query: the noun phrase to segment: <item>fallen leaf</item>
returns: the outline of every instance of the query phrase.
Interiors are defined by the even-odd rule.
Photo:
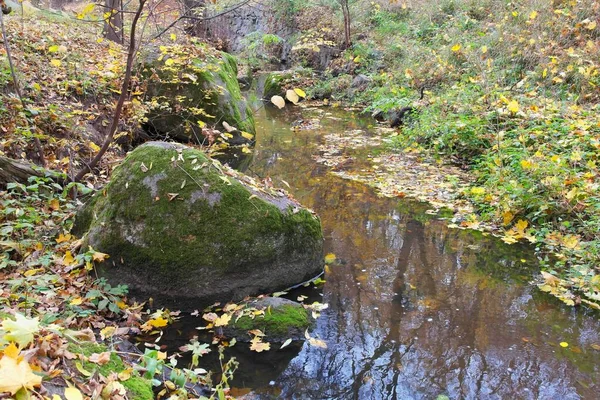
[[[281,345],[280,349],[282,349],[286,347],[290,344],[291,344],[292,340],[293,339],[289,338]]]
[[[17,393],[21,388],[32,389],[36,386],[40,386],[43,377],[34,374],[28,362],[24,360],[18,360],[18,352],[16,357],[9,356],[6,352],[0,361],[0,392],[9,392],[13,395]]]
[[[271,102],[280,109],[282,109],[284,106],[285,108],[285,100],[280,96],[276,96],[278,95],[271,97]]]
[[[93,363],[100,365],[104,365],[110,361],[110,352],[103,352],[101,353],[94,353],[90,355],[88,360]]]
[[[73,387],[69,387],[65,389],[64,395],[67,400],[83,400],[83,396],[81,392],[77,388]]]

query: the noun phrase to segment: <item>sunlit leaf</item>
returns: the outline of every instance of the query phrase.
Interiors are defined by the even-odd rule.
[[[2,329],[5,331],[4,340],[8,341],[12,341],[18,344],[22,348],[26,346],[33,341],[34,336],[39,330],[39,318],[29,318],[19,313],[15,313],[15,321],[7,317],[2,323]]]
[[[306,93],[301,89],[297,88],[295,88],[293,89],[298,96],[302,98],[304,98],[306,97]]]
[[[281,109],[285,107],[285,100],[280,96],[276,95],[271,97],[271,102],[276,106]]]
[[[4,355],[0,361],[0,392],[8,392],[14,395],[22,388],[31,389],[41,384],[42,377],[34,374],[28,362],[19,357],[15,345],[11,343],[12,349],[5,349]]]
[[[291,102],[294,104],[297,104],[299,100],[299,97],[294,90],[289,89],[289,90],[286,91],[286,98]]]
[[[66,399],[67,400],[83,400],[83,396],[81,392],[77,388],[73,387],[69,387],[65,389],[64,395]]]

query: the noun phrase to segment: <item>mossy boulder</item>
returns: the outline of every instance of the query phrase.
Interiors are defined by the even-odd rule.
[[[279,290],[313,277],[322,270],[322,251],[323,239],[320,221],[315,215],[279,190],[258,187],[252,179],[234,171],[207,157],[203,152],[179,144],[159,142],[150,142],[133,150],[113,173],[111,180],[104,189],[96,193],[77,215],[73,232],[80,236],[85,234],[84,249],[90,246],[111,256],[98,269],[99,274],[106,277],[112,284],[127,284],[133,297],[144,300],[152,296],[155,305],[174,307],[184,310],[192,310],[215,301],[238,300],[246,296]]]
[[[180,48],[174,46],[161,48],[161,53],[149,56],[143,73],[149,79],[146,94],[150,98],[151,110],[146,114],[147,120],[145,124],[151,136],[174,139],[178,141],[204,144],[209,142],[202,127],[211,126],[223,132],[227,142],[233,145],[248,143],[252,141],[240,133],[245,132],[255,135],[255,121],[251,110],[241,92],[237,77],[237,63],[234,57],[226,53],[203,50],[199,47]],[[223,125],[224,122],[236,129],[229,133]]]
[[[248,306],[265,311],[264,315],[259,315],[253,318],[248,316],[244,316],[232,322],[223,329],[223,334],[228,337],[241,341],[249,342],[253,336],[247,332],[256,329],[261,330],[266,336],[267,341],[272,342],[282,342],[288,339],[297,340],[304,340],[305,336],[305,331],[313,325],[314,320],[306,309],[299,303],[287,299],[274,297],[265,297],[254,301],[248,304]]]

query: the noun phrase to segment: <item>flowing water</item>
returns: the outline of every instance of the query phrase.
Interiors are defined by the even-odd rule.
[[[301,110],[297,107],[284,111],[265,109],[258,112],[257,146],[248,173],[262,178],[271,177],[275,186],[285,187],[286,181],[294,197],[317,212],[322,221],[325,238],[325,252],[336,254],[336,262],[329,266],[322,288],[308,290],[308,295],[330,305],[318,319],[313,334],[326,342],[326,349],[300,343],[287,349],[252,354],[240,342],[229,352],[240,359],[241,365],[233,385],[235,395],[253,390],[253,398],[314,399],[437,399],[557,399],[597,399],[600,392],[600,325],[597,313],[564,307],[529,283],[537,271],[536,260],[531,249],[514,245],[509,246],[494,238],[475,232],[447,228],[446,223],[427,213],[427,205],[409,200],[381,198],[366,186],[336,177],[313,159],[326,133],[370,128],[352,113],[333,109]],[[323,125],[320,129],[292,132],[289,125],[300,117],[317,117]],[[347,150],[348,155],[360,157],[361,151]],[[359,159],[352,168],[361,168]]]

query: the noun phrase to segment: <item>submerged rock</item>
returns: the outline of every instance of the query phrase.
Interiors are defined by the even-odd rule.
[[[283,342],[288,339],[295,340],[305,340],[305,330],[313,326],[314,320],[306,309],[299,303],[287,299],[275,297],[264,297],[251,302],[246,306],[255,308],[258,310],[266,310],[264,315],[259,315],[252,318],[248,316],[244,316],[229,323],[229,325],[223,328],[223,333],[226,337],[233,338],[242,342],[249,342],[253,336],[247,332],[257,329],[261,330],[266,336],[268,342]]]
[[[170,306],[185,310],[192,310],[214,301],[238,300],[246,296],[279,290],[310,278],[321,272],[323,237],[319,219],[281,191],[258,188],[252,179],[236,172],[207,157],[203,152],[177,144],[150,142],[134,150],[113,173],[111,181],[103,190],[96,193],[77,215],[74,234],[85,235],[84,245],[109,254],[110,258],[99,267],[99,274],[106,277],[113,284],[127,284],[133,297],[143,300],[152,296],[155,306]]]

